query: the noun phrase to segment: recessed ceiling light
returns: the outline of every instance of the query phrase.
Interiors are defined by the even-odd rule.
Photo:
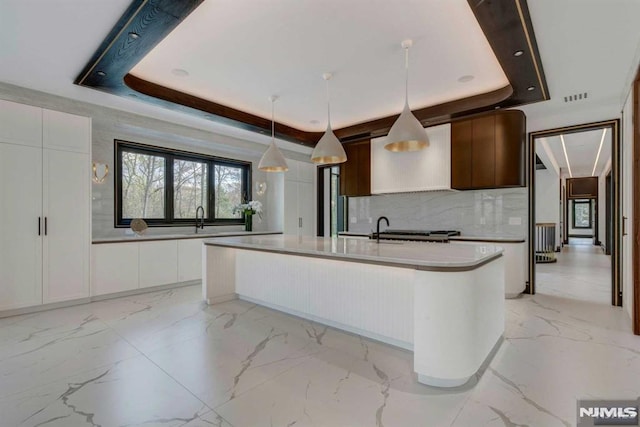
[[[526,89],[529,91],[531,91],[535,90],[535,86],[530,86]]]
[[[171,72],[172,74],[179,77],[184,77],[189,76],[189,72],[183,69],[177,68],[175,68],[171,70]]]
[[[468,82],[474,79],[474,76],[472,75],[464,75],[459,78],[458,79],[459,82],[464,83]]]
[[[138,33],[134,32],[129,32],[128,34],[130,38],[135,40],[136,39],[140,38],[140,35]]]
[[[524,54],[523,50],[516,50],[513,54],[513,56],[518,57],[523,55]]]
[[[98,71],[97,74],[98,75],[102,77],[106,76],[106,73],[103,71]]]
[[[500,106],[495,106],[494,109],[497,110],[501,108]]]

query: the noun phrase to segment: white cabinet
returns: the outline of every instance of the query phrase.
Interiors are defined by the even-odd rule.
[[[178,241],[178,281],[183,282],[202,279],[202,255],[203,239],[182,239]]]
[[[165,240],[161,241],[139,242],[139,287],[141,288],[169,284],[178,282],[178,260],[177,240]]]
[[[386,137],[371,139],[371,194],[378,194],[422,191],[451,190],[451,124],[446,124],[437,126],[426,128],[430,143],[428,147],[420,151],[414,152],[392,152],[385,149]]]
[[[109,243],[107,244],[98,244],[92,245],[92,266],[91,295],[102,295],[131,290],[138,288],[139,274],[139,268],[138,243]]]
[[[290,234],[302,236],[312,236],[316,235],[316,169],[315,165],[291,160],[287,160],[290,168],[285,175],[284,186],[284,221],[283,228],[284,234]]]
[[[89,118],[64,114],[65,124],[61,125],[56,122],[58,115],[48,111],[48,122],[43,122],[44,109],[0,100],[0,221],[0,310],[12,309],[85,297],[89,297],[90,182],[89,161],[91,123]],[[43,148],[44,134],[48,135],[47,146],[57,149]],[[72,146],[66,140],[77,133]],[[75,152],[57,150],[62,146]],[[61,126],[67,131],[63,132],[54,129]],[[68,128],[77,125],[80,130]]]
[[[41,108],[25,105],[3,100],[0,100],[0,142],[6,142],[14,144],[42,147],[42,119],[43,111]]]
[[[90,177],[88,156],[85,154],[45,149],[43,160],[44,183],[43,188],[43,216],[44,220],[43,257],[44,264],[43,277],[43,303],[63,301],[89,296],[89,257]]]
[[[44,148],[47,148],[84,153],[89,153],[89,141],[91,141],[91,122],[87,118],[71,114],[44,109],[43,112],[43,128],[42,139]]]
[[[34,147],[0,143],[0,310],[24,307],[42,303],[42,219],[42,150]]]

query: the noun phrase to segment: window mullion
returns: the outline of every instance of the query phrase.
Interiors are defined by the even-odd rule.
[[[166,164],[165,171],[165,180],[166,184],[165,191],[165,214],[167,223],[175,223],[174,212],[174,208],[173,204],[174,200],[174,156],[170,154],[165,154],[164,156]]]

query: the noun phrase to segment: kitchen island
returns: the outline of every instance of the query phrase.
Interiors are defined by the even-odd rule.
[[[269,235],[221,238],[206,240],[203,249],[203,298],[210,304],[239,298],[414,351],[414,369],[421,383],[442,387],[454,387],[466,383],[492,354],[501,341],[504,328],[504,267],[501,248],[492,244],[472,245],[402,242],[377,242],[370,240]]]

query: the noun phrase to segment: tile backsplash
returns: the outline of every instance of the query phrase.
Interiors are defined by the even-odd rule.
[[[528,197],[527,188],[514,188],[452,192],[426,192],[387,194],[364,197],[350,197],[348,203],[348,230],[352,232],[361,232],[368,233],[375,229],[378,216],[389,217],[390,229],[454,230],[460,230],[462,235],[484,237],[523,237],[527,236],[528,210]]]

